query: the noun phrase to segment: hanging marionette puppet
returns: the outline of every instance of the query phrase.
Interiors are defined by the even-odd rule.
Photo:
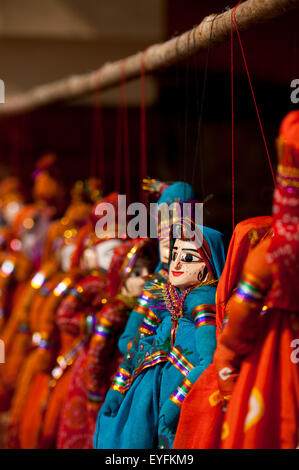
[[[220,395],[214,358],[213,361],[200,376],[183,402],[173,448],[182,449],[194,449],[218,448],[224,414],[222,408],[223,404]],[[216,337],[217,339],[225,324],[229,307],[229,301],[239,282],[245,260],[248,254],[267,234],[271,228],[273,218],[266,216],[248,219],[241,222],[235,227],[228,251],[224,268],[217,287],[216,296]]]
[[[278,142],[278,152],[279,162],[273,208],[273,235],[257,246],[249,255],[245,263],[241,280],[235,293],[231,299],[227,324],[221,334],[215,356],[215,361],[221,398],[229,403],[222,429],[221,448],[298,448],[299,410],[299,368],[296,348],[299,328],[298,313],[299,243],[299,112],[295,111],[288,114],[282,122]]]
[[[66,374],[62,374],[55,389],[49,388],[49,374],[53,366],[53,374],[58,374],[60,359],[66,356],[71,356],[68,362],[68,366],[72,364],[79,352],[85,344],[86,338],[90,333],[90,328],[85,324],[85,320],[90,310],[99,308],[102,304],[102,300],[106,295],[106,273],[115,247],[121,244],[122,240],[111,238],[105,233],[108,238],[99,240],[95,234],[95,227],[99,218],[96,214],[97,203],[92,212],[92,223],[80,231],[78,235],[77,245],[72,260],[72,271],[79,264],[83,274],[76,285],[71,284],[66,293],[67,294],[55,311],[55,322],[60,347],[59,351],[53,351],[58,363],[56,368],[52,363],[35,373],[35,377],[31,382],[27,398],[24,404],[20,426],[20,442],[22,448],[35,448],[39,446],[47,448],[52,446],[56,436],[59,417],[63,400],[67,390],[71,371],[69,366]],[[109,202],[113,205],[117,204],[117,194],[111,194],[103,202]],[[44,416],[44,411],[39,408],[40,404],[49,400],[49,413]],[[41,433],[40,425],[45,419],[46,424]],[[36,420],[31,418],[32,412]]]
[[[134,342],[128,354],[120,366],[98,416],[94,442],[96,448],[160,448],[171,448],[183,398],[191,388],[194,382],[212,360],[215,346],[215,295],[216,285],[224,264],[224,250],[222,234],[206,227],[197,226],[191,235],[186,235],[184,229],[179,238],[174,237],[177,227],[181,228],[181,223],[172,227],[170,234],[170,248],[169,283],[157,289],[155,297],[150,300],[149,312],[138,332],[138,341]],[[190,223],[186,222],[183,227],[190,227]]]
[[[3,179],[0,184],[0,208],[1,214],[0,218],[1,222],[0,231],[0,244],[2,249],[7,249],[10,241],[9,236],[15,219],[20,211],[24,205],[24,200],[23,189],[21,183],[18,178],[11,176]]]
[[[137,303],[136,307],[131,313],[124,332],[121,336],[119,342],[119,348],[124,356],[130,348],[132,339],[134,338],[141,324],[148,313],[148,307],[154,284],[166,284],[168,281],[168,274],[169,254],[170,250],[168,233],[171,222],[168,217],[168,210],[164,221],[162,210],[159,218],[159,211],[156,215],[156,222],[158,229],[159,251],[159,262],[154,274],[151,276],[145,286],[144,290]],[[170,185],[161,182],[157,180],[146,178],[143,182],[143,190],[151,193],[160,194],[157,204],[158,210],[162,208],[162,205],[172,206],[175,211],[176,203],[195,202],[195,194],[193,189],[188,183],[182,182],[177,182]],[[173,213],[171,211],[172,220],[174,220]]]
[[[43,249],[50,221],[54,218],[61,209],[64,195],[63,186],[60,181],[55,166],[56,157],[50,153],[40,158],[36,165],[37,169],[34,175],[33,197],[34,201],[32,204],[20,205],[15,206],[15,200],[13,207],[16,211],[9,209],[7,214],[11,222],[11,228],[9,248],[3,258],[0,269],[0,318],[2,313],[5,320],[13,308],[17,300],[22,297],[23,290],[26,286],[26,282],[33,271],[39,268]],[[3,323],[3,316],[1,322]]]
[[[23,364],[17,379],[16,387],[13,398],[11,410],[8,434],[8,446],[11,448],[19,448],[19,427],[20,421],[30,388],[36,374],[42,371],[46,371],[53,366],[59,345],[59,337],[56,322],[55,324],[56,312],[61,302],[79,280],[86,276],[86,272],[77,264],[71,265],[71,257],[74,250],[69,248],[73,248],[73,244],[81,241],[81,230],[84,232],[86,238],[85,227],[84,227],[77,233],[75,229],[64,231],[64,242],[63,247],[59,245],[58,249],[61,269],[56,272],[53,277],[44,282],[38,291],[32,303],[28,317],[29,330],[32,335],[32,345]],[[93,238],[91,233],[89,241],[91,244]],[[63,269],[70,270],[66,273]]]
[[[117,345],[120,335],[123,331],[130,313],[145,284],[144,277],[154,270],[156,249],[151,241],[144,239],[128,240],[122,245],[115,248],[108,274],[107,292],[109,297],[95,316],[96,324],[94,333],[76,360],[72,371],[67,396],[64,404],[58,437],[58,448],[92,448],[92,441],[96,420],[97,413],[102,403],[121,358]]]
[[[0,403],[1,409],[7,409],[13,392],[18,374],[27,354],[32,350],[31,340],[32,334],[37,330],[31,331],[29,317],[37,317],[31,312],[35,311],[39,317],[46,297],[62,279],[62,272],[69,270],[68,260],[72,254],[73,241],[78,229],[87,222],[91,209],[91,191],[87,191],[89,200],[83,199],[82,187],[79,192],[78,181],[72,191],[73,195],[72,201],[63,218],[50,224],[43,261],[42,265],[38,271],[32,275],[31,279],[25,284],[22,294],[16,302],[3,331],[2,335],[6,348],[6,363],[1,370]],[[90,187],[89,182],[84,185]]]

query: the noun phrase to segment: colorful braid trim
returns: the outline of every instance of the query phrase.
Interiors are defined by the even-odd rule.
[[[289,187],[299,188],[299,171],[297,168],[282,166],[284,165],[279,165],[278,168],[277,177],[277,181],[280,185],[284,187],[284,188]]]
[[[183,401],[191,389],[193,384],[186,378],[183,382],[170,397],[171,401],[180,407],[182,406]]]
[[[117,372],[114,379],[112,383],[111,389],[114,390],[118,391],[123,394],[124,394],[129,387],[128,388],[128,383],[131,376],[129,372],[122,368],[120,368]]]
[[[190,372],[194,367],[182,354],[177,348],[173,347],[169,353],[167,357],[167,358],[183,375],[187,377]]]
[[[104,318],[101,318],[95,328],[95,334],[100,337],[104,339],[106,339],[110,336],[111,332],[111,322]]]
[[[134,310],[139,313],[144,314],[148,313],[147,312],[148,306],[150,299],[150,297],[148,293],[147,292],[143,292],[141,296],[139,298],[137,302],[137,304]]]
[[[81,290],[79,285],[78,287],[74,288],[73,287],[70,291],[70,295],[74,295],[75,296],[82,301],[83,301],[84,298],[83,297],[82,293],[83,289],[81,287]]]
[[[264,293],[261,287],[261,282],[251,275],[246,274],[240,282],[238,286],[237,290],[235,294],[236,301],[240,303],[247,302],[249,305],[256,306],[256,304],[262,302],[264,297]]]
[[[103,401],[104,399],[104,394],[96,392],[89,390],[88,391],[88,400],[93,403],[99,403]]]
[[[167,360],[167,356],[165,352],[163,351],[159,351],[145,358],[142,362],[135,370],[130,381],[130,383],[127,388],[129,388],[130,385],[144,369],[155,366],[156,365],[162,362],[166,362]]]
[[[216,309],[215,305],[203,304],[205,305],[200,305],[196,307],[195,308],[192,313],[193,318],[196,326],[196,328],[198,328],[202,326],[211,325],[216,326]]]
[[[94,314],[90,314],[86,316],[85,323],[86,332],[87,334],[91,334],[95,331],[96,323],[96,319]]]
[[[151,335],[155,334],[158,324],[162,321],[150,310],[149,310],[147,315],[144,319],[139,329],[139,332],[144,334],[147,335]]]

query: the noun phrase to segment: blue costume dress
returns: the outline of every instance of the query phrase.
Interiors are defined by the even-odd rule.
[[[132,343],[132,346],[119,368],[111,388],[99,413],[94,439],[94,447],[106,449],[133,449],[172,448],[175,432],[175,427],[179,414],[179,404],[198,377],[212,361],[216,345],[215,306],[216,281],[194,288],[190,288],[181,293],[169,284],[156,289],[157,293],[151,298],[149,311]],[[219,279],[225,262],[223,236],[219,232],[202,226],[204,240],[208,243],[215,279]],[[169,425],[168,412],[173,413],[173,407],[178,409],[175,425]]]

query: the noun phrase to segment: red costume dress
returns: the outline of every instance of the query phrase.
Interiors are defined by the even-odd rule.
[[[62,413],[58,436],[57,447],[67,449],[91,449],[93,445],[93,437],[97,415],[122,357],[118,349],[118,340],[125,327],[129,314],[134,307],[137,299],[121,295],[119,292],[125,278],[131,271],[139,251],[147,243],[143,240],[131,240],[116,248],[111,263],[107,278],[107,292],[110,299],[97,314],[95,331],[87,345],[80,353],[73,367],[68,391]]]
[[[298,448],[299,410],[299,391],[298,338],[299,327],[298,298],[299,263],[299,111],[294,111],[285,117],[281,125],[278,141],[279,162],[273,209],[273,236],[256,247],[249,256],[245,264],[242,279],[235,294],[231,299],[228,323],[221,335],[216,354],[216,364],[221,395],[230,399],[222,432],[221,448]]]

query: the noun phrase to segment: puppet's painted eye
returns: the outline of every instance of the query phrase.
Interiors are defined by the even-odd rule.
[[[142,274],[141,270],[137,269],[135,270],[133,270],[131,274],[131,277],[140,277]]]
[[[183,253],[181,256],[181,261],[191,263],[189,262],[194,262],[199,261],[199,258],[194,255],[190,253]]]

